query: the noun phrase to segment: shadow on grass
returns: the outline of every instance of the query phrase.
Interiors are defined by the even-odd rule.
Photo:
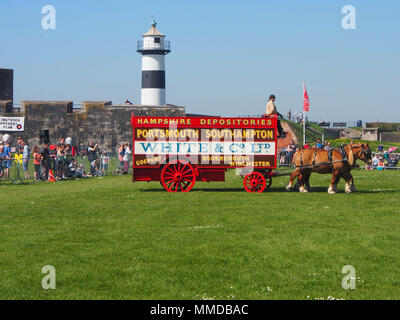
[[[194,187],[190,192],[247,192],[242,188],[198,188]],[[265,193],[299,193],[298,190],[289,191],[291,192],[286,191],[284,187],[272,187],[267,191],[262,192]],[[396,193],[400,191],[395,190],[385,190],[379,191],[359,190],[353,194],[365,194],[388,193]],[[328,187],[312,187],[312,190],[308,193],[327,193]],[[139,191],[146,192],[167,192],[161,188],[153,188],[151,189],[142,189]],[[336,194],[340,194],[345,193],[344,188],[343,190],[339,189]]]

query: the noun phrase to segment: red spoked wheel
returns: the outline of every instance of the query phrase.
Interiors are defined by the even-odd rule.
[[[260,193],[264,191],[266,186],[266,181],[264,175],[258,172],[253,172],[251,173],[246,175],[243,182],[244,186],[244,187],[247,192]]]
[[[193,187],[195,183],[196,179],[195,171],[193,167],[190,163],[181,161],[180,160],[176,160],[165,165],[161,173],[161,183],[167,192],[186,192],[190,191]]]

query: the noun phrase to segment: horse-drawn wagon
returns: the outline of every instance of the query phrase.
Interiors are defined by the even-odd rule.
[[[262,192],[269,189],[277,162],[277,120],[274,116],[267,118],[237,118],[215,117],[145,117],[132,115],[131,120],[133,131],[133,181],[160,181],[161,185],[169,192],[187,192],[191,190],[197,181],[211,182],[218,181],[225,181],[225,174],[228,169],[242,169],[246,171],[243,183],[246,192]]]

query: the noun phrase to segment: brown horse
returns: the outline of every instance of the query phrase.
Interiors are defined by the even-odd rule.
[[[319,148],[301,149],[297,151],[293,158],[293,162],[297,169],[291,174],[289,183],[286,188],[289,192],[293,187],[293,180],[298,176],[299,190],[301,192],[307,192],[310,190],[309,179],[312,172],[317,172],[323,174],[332,173],[332,177],[328,192],[328,193],[333,194],[337,192],[337,185],[341,177],[345,180],[346,184],[345,193],[350,193],[356,191],[353,178],[350,172],[358,158],[366,163],[371,163],[371,152],[368,144],[348,144],[335,149],[327,150]]]

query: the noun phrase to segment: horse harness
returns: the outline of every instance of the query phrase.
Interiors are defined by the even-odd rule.
[[[314,152],[313,161],[312,165],[304,165],[303,162],[303,151],[306,149],[302,149],[300,152],[300,161],[301,165],[300,166],[296,165],[296,168],[311,168],[318,167],[324,165],[329,165],[332,171],[333,163],[340,162],[348,162],[348,158],[343,146],[339,146],[341,147],[338,147],[336,151],[337,151],[342,155],[342,159],[340,160],[333,160],[332,157],[332,151],[335,149],[331,149],[333,148],[328,149],[328,157],[329,161],[327,162],[323,162],[316,164],[315,165],[318,149],[314,149]]]

